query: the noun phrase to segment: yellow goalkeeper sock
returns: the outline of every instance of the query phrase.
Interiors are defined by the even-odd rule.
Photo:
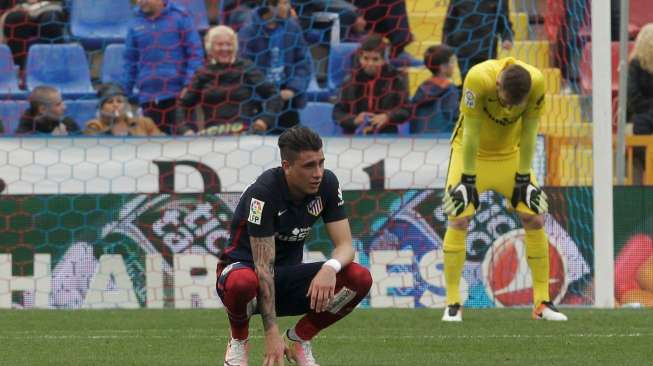
[[[447,305],[451,305],[457,303],[462,304],[460,293],[459,285],[466,256],[466,248],[465,241],[467,231],[455,229],[448,227],[445,234],[443,247],[444,251],[444,267],[446,287]]]
[[[534,305],[537,306],[543,301],[549,301],[549,262],[548,239],[543,229],[536,230],[526,230],[525,238],[527,261],[531,271],[533,286]]]

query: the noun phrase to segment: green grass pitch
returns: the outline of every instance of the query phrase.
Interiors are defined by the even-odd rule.
[[[564,309],[571,321],[564,323],[551,323],[530,320],[530,310],[524,309],[465,310],[465,323],[452,324],[440,322],[441,309],[365,309],[355,311],[352,315],[321,333],[314,341],[314,354],[322,366],[337,365],[626,365],[653,365],[653,309],[610,310]],[[181,365],[221,365],[228,334],[227,321],[223,310],[102,310],[78,311],[2,310],[0,314],[0,365],[142,365],[146,366]],[[263,350],[261,321],[259,316],[252,318],[250,336],[250,365],[261,365]],[[280,324],[283,330],[294,322],[297,318],[281,318]]]

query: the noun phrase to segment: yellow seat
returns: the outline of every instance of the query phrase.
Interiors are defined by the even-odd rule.
[[[550,47],[548,41],[515,41],[511,50],[504,50],[499,46],[499,50],[498,54],[500,59],[501,58],[510,56],[528,63],[541,69],[548,68],[550,63],[549,60]]]
[[[546,94],[559,94],[561,86],[561,72],[559,68],[545,68],[541,70],[545,80]]]
[[[571,136],[546,136],[547,173],[546,184],[550,186],[583,186],[592,184],[593,162],[592,135],[592,123],[579,123],[566,126],[566,131]]]
[[[430,47],[441,43],[438,41],[416,41],[409,44],[405,49],[408,53],[414,57],[419,60],[423,60],[424,52]]]
[[[428,13],[435,13],[446,14],[449,2],[445,0],[440,1],[426,0],[406,0],[406,9],[408,13],[421,13],[419,12]]]
[[[547,134],[555,134],[559,136],[567,136],[567,126],[577,124],[583,122],[582,119],[580,100],[578,95],[545,95],[545,105],[540,118],[540,132]]]
[[[425,81],[432,77],[432,73],[428,69],[424,67],[413,67],[408,69],[407,73],[408,77],[409,91],[411,97],[414,95],[420,85]]]
[[[420,41],[441,42],[444,22],[447,14],[434,12],[410,12],[408,15],[410,27],[416,41]],[[514,37],[515,42],[528,39],[528,17],[526,13],[511,13],[510,18],[513,25]]]

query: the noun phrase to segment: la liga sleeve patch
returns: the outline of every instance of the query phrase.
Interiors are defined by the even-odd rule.
[[[248,220],[251,224],[252,223],[260,226],[262,217],[263,209],[265,202],[257,199],[256,198],[252,198],[251,200],[249,213]]]

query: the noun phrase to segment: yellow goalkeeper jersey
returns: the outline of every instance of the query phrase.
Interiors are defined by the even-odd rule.
[[[455,150],[462,148],[463,133],[465,126],[465,118],[475,118],[483,120],[480,127],[480,139],[478,153],[478,158],[501,159],[518,152],[521,134],[522,118],[538,118],[543,108],[545,90],[543,74],[537,68],[521,61],[510,57],[497,60],[489,60],[476,65],[470,70],[465,79],[460,106],[460,116],[452,136],[452,145]],[[522,104],[515,106],[503,106],[499,101],[496,82],[499,74],[504,68],[512,64],[517,64],[525,68],[531,74],[531,89],[528,96]]]

